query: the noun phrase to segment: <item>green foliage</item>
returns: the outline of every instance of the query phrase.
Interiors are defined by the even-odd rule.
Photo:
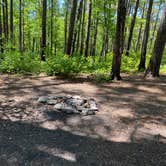
[[[71,56],[61,54],[56,56],[55,56],[48,59],[47,60],[43,67],[43,68],[48,75],[66,75],[70,74],[87,73],[96,73],[94,74],[102,73],[106,73],[110,71],[111,69],[111,56],[108,56],[108,59],[106,60],[98,56],[85,58],[84,56],[75,55]]]
[[[98,83],[102,83],[111,82],[111,78],[110,75],[106,74],[97,74],[92,77],[94,77],[94,81]]]
[[[97,82],[109,82],[110,80],[109,73],[111,72],[112,62],[112,54],[108,54],[106,57],[96,56],[90,56],[86,58],[87,57],[81,56],[76,54],[72,56],[64,55],[61,52],[57,55],[48,55],[47,58],[46,62],[41,62],[40,60],[40,56],[36,54],[28,53],[20,54],[16,52],[10,52],[8,53],[0,54],[0,71],[6,73],[24,73],[24,74],[28,73],[37,74],[43,72],[47,74],[48,75],[72,75],[84,73],[87,74],[93,74],[94,78],[93,80]],[[129,73],[133,72],[137,72],[140,58],[140,53],[136,53],[133,51],[131,51],[129,56],[122,55],[122,62],[121,71]],[[162,61],[161,68],[161,72],[166,72],[166,59],[164,56]],[[152,55],[148,54],[147,55],[147,64],[145,65],[148,65],[150,56]]]
[[[3,55],[3,56],[1,55],[0,67],[0,71],[10,73],[39,73],[40,71],[40,63],[39,58],[35,55],[31,53],[32,54],[22,54],[15,52],[10,52],[8,53]]]
[[[76,74],[81,72],[82,70],[83,72],[84,65],[86,61],[87,60],[83,57],[79,56],[75,55],[77,56],[72,56],[72,57],[67,55],[63,55],[59,54],[59,55],[52,57],[49,58],[43,66],[43,67],[45,71],[48,75],[61,75]]]
[[[134,72],[138,70],[138,67],[140,59],[140,54],[138,53],[132,52],[131,51],[129,56],[123,55],[122,58],[122,64],[121,68],[122,72]]]

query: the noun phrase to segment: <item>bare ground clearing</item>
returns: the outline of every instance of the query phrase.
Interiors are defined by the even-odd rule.
[[[124,80],[120,82],[107,83],[103,84],[95,84],[85,78],[78,78],[73,80],[61,79],[54,77],[37,76],[32,77],[28,76],[20,76],[1,75],[0,80],[0,166],[27,166],[79,166],[166,166],[166,74],[157,80],[143,80],[138,76],[124,76]],[[95,116],[66,115],[59,112],[53,111],[51,106],[46,108],[44,105],[37,103],[37,97],[45,95],[58,95],[60,94],[66,95],[71,94],[86,96],[95,98],[99,106],[100,111]]]

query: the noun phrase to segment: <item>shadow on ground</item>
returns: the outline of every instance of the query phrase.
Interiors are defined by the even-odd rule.
[[[50,77],[27,77],[23,78],[7,76],[2,77],[0,80],[1,87],[0,88],[0,166],[71,166],[161,166],[166,166],[166,146],[165,142],[166,132],[165,128],[166,122],[166,75],[159,80],[143,80],[138,77],[125,77],[123,81],[104,84],[94,84],[85,79],[69,80],[63,80]],[[95,97],[99,105],[100,111],[97,115],[88,117],[75,116],[75,115],[68,116],[59,112],[50,110],[52,109],[36,102],[38,97],[42,95],[60,95],[70,94]]]
[[[0,165],[5,166],[8,164],[13,166],[14,165],[18,165],[22,166],[26,165],[30,165],[34,166],[39,165],[49,166],[47,165],[68,166],[93,166],[91,165],[98,166],[146,166],[165,166],[165,151],[166,145],[161,143],[150,142],[138,143],[121,143],[108,141],[101,139],[97,139],[84,136],[79,136],[59,129],[55,130],[47,130],[35,125],[18,122],[14,122],[1,120],[0,125]]]

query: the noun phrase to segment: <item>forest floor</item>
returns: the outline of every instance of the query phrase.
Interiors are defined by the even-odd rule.
[[[139,76],[123,75],[124,80],[101,84],[94,83],[85,77],[80,77],[76,79],[64,79],[55,77],[37,76],[21,76],[1,75],[0,78],[0,166],[166,166],[166,76],[165,74],[160,79],[154,80],[144,80]],[[38,96],[64,95],[68,94],[81,95],[87,97],[94,97],[98,103],[99,111],[96,115],[89,116],[73,115],[68,115],[54,111],[37,102]]]

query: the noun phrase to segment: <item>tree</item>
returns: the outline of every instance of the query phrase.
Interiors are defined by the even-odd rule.
[[[73,0],[72,3],[72,7],[71,11],[70,20],[68,34],[68,38],[66,52],[67,55],[71,55],[72,48],[73,38],[74,33],[75,21],[76,16],[77,4],[77,0]]]
[[[153,77],[159,77],[159,73],[162,57],[165,46],[166,40],[166,6],[165,4],[165,9],[163,10],[163,14],[161,19],[160,24],[158,29],[156,38],[153,50],[152,57],[151,56],[150,61],[147,69],[145,73],[145,76],[150,75]]]
[[[120,71],[121,63],[122,47],[123,47],[124,35],[125,22],[126,16],[126,7],[127,5],[126,0],[119,0],[118,3],[117,14],[117,18],[116,29],[115,38],[113,46],[113,54],[112,69],[112,73],[111,77],[112,81],[116,76],[117,80],[121,80]]]
[[[152,46],[154,37],[155,35],[156,30],[157,26],[157,25],[159,18],[160,13],[163,0],[160,0],[159,5],[158,11],[156,17],[155,23],[153,29],[152,38],[151,36],[150,46]]]
[[[135,24],[137,12],[139,5],[139,0],[136,0],[135,8],[133,16],[130,27],[129,35],[127,45],[126,53],[127,57],[129,54],[131,43],[132,38],[133,34],[133,32]]]
[[[67,41],[67,39],[68,35],[67,37],[68,29],[68,21],[69,7],[69,0],[65,0],[65,13],[64,26],[64,53],[66,53]]]
[[[45,57],[46,41],[46,23],[47,9],[47,0],[43,0],[42,3],[42,30],[41,45],[41,60],[44,61],[46,60]]]
[[[78,50],[79,42],[80,31],[81,21],[82,14],[83,0],[81,0],[79,4],[77,15],[77,17],[75,25],[75,29],[73,37],[72,46],[72,53],[76,52],[75,51],[75,45],[76,47],[76,50]],[[76,42],[77,42],[77,46],[76,46]]]
[[[103,6],[104,8],[104,16],[103,31],[103,37],[102,48],[100,54],[102,56],[106,56],[106,55],[108,51],[108,44],[109,40],[108,27],[108,19],[107,21],[108,18],[107,13],[108,15],[108,11],[106,9],[107,4],[108,5],[106,1],[107,0],[104,0]]]
[[[95,56],[96,52],[96,46],[98,31],[98,27],[99,19],[98,14],[97,12],[97,17],[95,21],[95,30],[94,34],[92,47],[92,51],[91,55],[94,56]]]
[[[85,45],[85,56],[87,57],[89,53],[89,45],[90,33],[91,21],[92,7],[92,0],[90,0],[89,5],[89,9],[88,20],[87,33]]]
[[[2,4],[3,8],[2,6],[3,12],[3,32],[4,30],[5,41],[8,41],[8,5],[7,0],[2,0]]]
[[[139,71],[144,70],[145,70],[146,55],[147,49],[148,40],[150,27],[151,13],[152,12],[153,0],[149,0],[149,5],[147,13],[146,23],[144,32],[144,36],[142,44],[141,54],[140,63],[138,69]]]
[[[4,50],[3,49],[3,44],[2,31],[2,15],[1,8],[2,10],[2,5],[0,5],[0,51],[2,54]],[[1,4],[1,0],[0,0],[0,4]]]
[[[54,24],[53,20],[54,14],[54,5],[53,0],[51,0],[51,22],[50,20],[51,24],[50,22],[51,26],[51,28],[50,32],[51,30],[50,35],[50,45],[51,53],[52,55],[53,45],[53,34],[54,36],[53,30]]]
[[[140,48],[140,43],[142,31],[143,25],[143,23],[141,22],[139,30],[138,35],[136,46],[135,51],[138,51]],[[144,17],[145,9],[145,2],[144,2],[142,10],[142,14],[141,19],[145,18]]]
[[[19,3],[19,51],[22,52],[23,52],[23,37],[22,24],[23,23],[22,20],[22,0],[20,0]]]
[[[12,45],[13,43],[13,0],[10,0],[10,38]]]
[[[80,49],[80,55],[84,54],[83,53],[84,47],[84,42],[85,34],[84,36],[85,24],[85,17],[86,9],[86,5],[87,3],[86,2],[88,1],[84,0],[83,10],[82,19],[81,32],[81,36]]]

